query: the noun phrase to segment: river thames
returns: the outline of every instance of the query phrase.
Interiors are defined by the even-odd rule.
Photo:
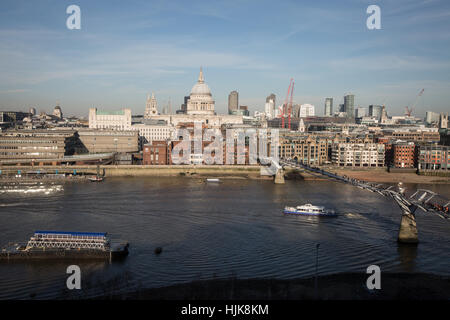
[[[272,278],[285,279],[311,277],[315,274],[316,245],[320,243],[318,273],[323,275],[347,272],[365,273],[367,267],[372,264],[380,265],[382,272],[417,272],[450,275],[450,223],[433,214],[417,211],[416,215],[419,232],[419,245],[415,247],[400,245],[396,243],[401,211],[393,200],[371,192],[336,182],[322,181],[287,181],[283,186],[262,180],[223,180],[219,183],[205,183],[202,179],[179,177],[148,177],[144,178],[108,178],[102,183],[68,183],[47,192],[0,192],[0,244],[27,241],[35,230],[49,230],[107,232],[114,240],[127,240],[130,244],[130,253],[125,261],[111,264],[102,262],[79,262],[82,274],[83,298],[111,293],[129,292],[142,288],[153,288],[199,280],[235,277],[240,279],[253,278]],[[71,298],[74,293],[67,292],[66,285],[68,262],[2,262],[0,266],[0,299],[28,299]],[[282,209],[287,205],[293,206],[306,203],[322,205],[336,210],[340,214],[335,218],[282,215]],[[420,185],[450,198],[450,185]],[[164,248],[160,256],[153,253],[156,247]],[[406,185],[413,190],[418,185]]]

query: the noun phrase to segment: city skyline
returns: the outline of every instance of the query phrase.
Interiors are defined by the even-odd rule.
[[[295,78],[294,104],[311,103],[322,115],[326,97],[333,97],[335,109],[349,92],[355,95],[354,107],[385,104],[389,114],[404,114],[404,106],[411,106],[420,90],[425,87],[425,93],[416,106],[414,115],[423,117],[426,111],[444,112],[449,110],[450,65],[448,61],[450,5],[442,0],[415,2],[410,1],[377,2],[381,9],[382,30],[367,30],[366,25],[368,1],[348,1],[338,4],[330,1],[297,3],[293,2],[270,3],[258,1],[209,3],[197,2],[169,4],[158,2],[123,5],[119,2],[78,2],[82,15],[81,30],[68,30],[65,25],[68,2],[41,1],[38,5],[20,1],[4,1],[0,15],[0,64],[3,72],[0,76],[0,106],[3,110],[26,111],[31,107],[50,112],[58,100],[66,115],[86,116],[90,107],[110,110],[128,108],[135,114],[144,114],[147,93],[155,92],[159,110],[171,100],[174,110],[179,109],[197,77],[198,68],[202,66],[216,104],[216,113],[227,114],[228,94],[234,90],[238,91],[240,104],[248,106],[250,111],[264,111],[265,98],[272,92],[277,95],[277,105],[283,103],[290,77]]]

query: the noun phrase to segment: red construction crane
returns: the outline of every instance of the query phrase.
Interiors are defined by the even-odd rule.
[[[411,116],[411,115],[413,111],[413,110],[412,108],[408,108],[406,105],[405,110],[405,116],[409,116],[407,117]]]
[[[289,131],[291,128],[291,119],[292,109],[293,99],[294,85],[295,83],[293,79],[292,78],[292,83],[291,92],[290,101],[288,109],[289,110],[288,119],[288,125]]]
[[[288,102],[290,91],[291,93],[291,85],[293,89],[293,78],[291,78],[286,97],[284,104],[283,104],[281,116],[282,122],[281,127],[284,128],[285,128],[285,113],[287,112],[286,108],[287,109]]]
[[[424,89],[422,89],[417,96],[413,104],[410,108],[406,107],[405,108],[405,115],[407,116],[411,116],[412,112],[413,112],[416,105],[419,99],[423,94],[424,93]]]

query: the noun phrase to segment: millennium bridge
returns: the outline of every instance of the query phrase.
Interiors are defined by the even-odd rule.
[[[338,175],[316,167],[312,167],[289,159],[280,159],[276,166],[277,171],[275,175],[275,183],[283,183],[280,180],[283,174],[283,168],[288,167],[292,168],[303,169],[314,175],[324,177],[336,181],[352,185],[369,191],[377,193],[383,196],[393,198],[402,211],[402,215],[398,237],[398,242],[416,244],[418,243],[418,234],[415,213],[417,209],[421,210],[428,213],[434,214],[445,220],[450,219],[450,215],[449,211],[450,201],[441,195],[432,191],[424,189],[420,189],[408,194],[406,189],[400,181],[397,186],[382,184],[372,183]]]

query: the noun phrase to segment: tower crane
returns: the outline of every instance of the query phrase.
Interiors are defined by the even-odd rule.
[[[294,85],[295,83],[293,79],[292,78],[292,82],[291,93],[290,100],[288,108],[288,125],[289,131],[291,128],[291,118],[293,103],[293,99]]]
[[[406,106],[405,109],[405,115],[407,116],[411,116],[412,112],[413,112],[416,105],[419,99],[423,94],[424,93],[424,89],[422,89],[418,94],[414,102],[411,107]]]
[[[293,77],[292,79],[291,77],[290,82],[286,96],[285,101],[282,107],[281,118],[282,124],[281,122],[281,127],[284,128],[285,128],[285,113],[288,112],[289,112],[289,120],[290,118],[290,110],[287,110],[288,106],[289,93],[290,95],[290,92],[292,97],[291,88],[291,86],[293,91]]]

